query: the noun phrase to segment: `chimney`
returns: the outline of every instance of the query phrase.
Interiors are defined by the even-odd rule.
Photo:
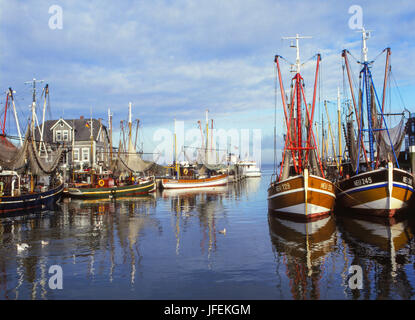
[[[80,119],[83,120],[84,118],[83,114],[82,116],[81,114]]]

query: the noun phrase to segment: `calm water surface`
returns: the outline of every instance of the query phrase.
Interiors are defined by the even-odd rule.
[[[113,201],[63,201],[55,211],[48,211],[27,216],[0,218],[0,299],[311,299],[415,299],[414,259],[415,245],[413,236],[415,225],[413,219],[403,219],[389,222],[368,220],[335,215],[312,223],[297,223],[268,215],[266,193],[272,170],[264,167],[262,179],[252,178],[237,184],[210,191],[165,191],[154,195]],[[360,265],[363,270],[363,290],[351,290],[348,285],[350,265]],[[49,288],[49,268],[53,265],[61,265],[63,273],[63,290]],[[16,244],[26,243],[31,246],[22,252],[17,251]]]

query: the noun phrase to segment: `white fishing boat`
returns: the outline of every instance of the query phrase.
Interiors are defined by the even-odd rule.
[[[172,169],[172,174],[170,178],[165,178],[161,180],[161,185],[163,189],[179,189],[202,188],[208,188],[228,185],[229,176],[224,165],[219,164],[213,155],[215,151],[212,147],[208,148],[209,144],[208,110],[206,110],[206,145],[202,144],[202,148],[199,149],[198,159],[199,158],[198,165],[190,165],[187,161],[180,164],[177,158],[177,149],[176,132],[174,135],[174,148],[175,160],[173,165],[168,168]],[[203,134],[200,121],[199,122],[203,139]],[[212,123],[212,131],[213,129],[213,121]]]
[[[191,179],[162,179],[161,183],[164,189],[174,189],[195,188],[201,188],[212,187],[223,186],[228,183],[228,174],[222,174],[220,175],[212,176],[207,178]]]
[[[242,176],[247,177],[261,177],[261,171],[258,167],[256,162],[251,160],[244,160],[238,162],[238,166],[241,168],[241,172]]]

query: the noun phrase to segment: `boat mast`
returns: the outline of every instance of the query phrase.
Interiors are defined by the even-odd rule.
[[[16,109],[14,100],[13,91],[11,87],[9,89],[9,95],[11,98],[13,107],[13,111],[15,119],[17,129],[20,143],[21,147],[23,144],[20,128],[20,127],[19,123]]]
[[[339,172],[341,175],[342,157],[342,147],[341,128],[341,109],[340,94],[340,90],[338,86],[337,91],[337,106],[338,126],[338,151],[339,159],[338,166]]]
[[[386,56],[385,72],[384,77],[383,91],[382,98],[382,104],[381,109],[383,115],[386,95],[386,90],[387,86],[389,73],[390,69],[390,64],[389,66],[390,61],[391,49],[389,48],[384,49],[387,51]],[[380,145],[378,143],[377,148],[377,155],[375,168],[378,168],[379,162],[379,155],[380,151],[379,149]],[[379,129],[382,129],[383,123],[383,116],[382,116],[380,120],[380,125]]]
[[[362,28],[361,33],[362,31],[362,46],[363,68],[361,72],[363,73],[363,80],[364,90],[366,90],[366,96],[367,116],[368,126],[369,148],[370,164],[373,170],[374,168],[374,150],[373,146],[374,142],[373,129],[373,122],[371,110],[372,101],[371,90],[371,82],[369,68],[369,64],[367,56],[368,50],[366,42],[370,36],[370,32]],[[361,112],[363,112],[363,103],[362,108]],[[362,94],[363,96],[363,89]]]
[[[91,107],[90,124],[90,132],[91,150],[91,167],[94,168],[95,164],[94,150],[94,146],[93,129],[93,124],[92,113],[92,109]]]
[[[302,161],[302,154],[301,150],[302,144],[302,125],[301,104],[301,100],[300,83],[301,79],[300,72],[301,67],[300,56],[299,39],[312,38],[308,36],[304,36],[300,37],[297,33],[295,37],[283,37],[283,39],[295,39],[296,44],[290,46],[296,48],[296,57],[295,70],[296,74],[294,78],[295,80],[295,91],[296,95],[297,113],[297,120],[296,124],[297,130],[296,129],[297,141],[297,149],[298,147],[297,157],[299,165],[299,172],[300,174],[303,168]]]
[[[45,94],[44,96],[44,100],[42,116],[42,122],[40,135],[39,150],[39,156],[41,155],[42,151],[46,154],[45,155],[46,159],[48,155],[47,152],[46,146],[43,139],[44,129],[45,118],[46,104],[47,98],[49,94],[49,90],[48,85],[47,83],[44,89]],[[43,146],[43,150],[42,149]]]
[[[112,161],[113,156],[112,151],[113,153],[112,142],[112,116],[110,110],[110,108],[108,108],[108,121],[110,134],[109,140],[110,144],[110,148],[109,152],[110,158],[108,164],[110,165]]]
[[[128,125],[128,139],[127,158],[127,163],[129,163],[130,153],[134,152],[133,151],[131,147],[132,145],[132,136],[131,138],[132,130],[132,104],[133,103],[129,102]],[[130,172],[130,179],[132,176],[132,172]]]
[[[175,159],[174,161],[176,173],[177,179],[179,179],[178,160],[177,162],[177,146],[176,129],[176,119],[174,119],[174,151]]]
[[[25,82],[24,84],[32,84],[32,101],[31,110],[32,114],[31,125],[31,129],[32,139],[36,138],[35,137],[35,126],[34,126],[36,115],[36,82],[42,83],[45,80],[36,80],[34,77],[32,81]]]
[[[133,151],[131,150],[130,149],[131,142],[132,126],[132,104],[133,103],[129,102],[129,109],[128,126],[129,131],[128,140],[129,138],[128,142],[129,146],[128,147],[128,153]]]
[[[308,36],[299,36],[298,34],[294,37],[283,37],[283,39],[296,39],[296,45],[292,45],[290,46],[296,48],[296,63],[291,67],[294,67],[295,76],[292,79],[292,88],[293,86],[289,120],[287,119],[287,115],[284,90],[282,85],[281,76],[278,60],[280,56],[275,56],[275,61],[277,64],[278,74],[280,82],[281,95],[283,100],[284,114],[286,118],[287,132],[283,158],[287,150],[291,150],[294,168],[296,173],[301,174],[304,169],[308,166],[308,162],[309,152],[312,150],[316,152],[320,169],[324,178],[324,175],[319,154],[315,147],[316,145],[314,133],[312,126],[315,107],[315,102],[319,65],[321,58],[320,54],[317,54],[316,76],[314,85],[313,104],[312,103],[311,117],[304,93],[304,81],[300,73],[301,65],[299,49],[299,39],[312,38]],[[307,138],[306,145],[303,147],[302,134],[303,127],[302,118],[302,104],[304,101],[305,114],[307,117],[308,126],[307,127]],[[294,103],[296,106],[296,118],[293,119],[293,115]],[[294,136],[291,140],[291,125],[294,126]],[[311,143],[311,137],[314,141],[313,147],[310,147]],[[291,124],[291,120],[293,120],[293,124]],[[296,165],[296,161],[298,162],[298,166]],[[280,179],[282,173],[280,171]]]
[[[205,161],[208,162],[209,162],[208,156],[209,140],[208,134],[209,130],[208,125],[208,114],[209,110],[207,108],[206,110],[206,140],[205,157]]]

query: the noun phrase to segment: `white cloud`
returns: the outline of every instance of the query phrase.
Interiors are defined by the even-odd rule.
[[[321,100],[335,98],[338,86],[342,87],[341,50],[347,47],[358,59],[360,47],[359,35],[348,28],[348,9],[351,4],[343,1],[266,1],[155,1],[44,1],[38,4],[20,1],[1,2],[0,37],[0,80],[4,88],[14,86],[21,95],[27,94],[26,101],[31,99],[23,83],[34,77],[48,80],[54,107],[59,115],[63,107],[66,115],[75,117],[92,106],[97,114],[106,119],[106,110],[109,106],[116,112],[116,116],[125,118],[127,102],[132,101],[143,123],[166,125],[175,117],[192,120],[203,117],[204,109],[209,108],[213,117],[234,122],[235,126],[254,111],[259,114],[251,121],[252,127],[259,126],[269,131],[273,126],[273,118],[266,120],[265,114],[274,108],[274,91],[275,75],[273,57],[277,53],[292,61],[295,53],[287,41],[281,41],[281,36],[292,36],[297,33],[313,36],[313,39],[301,41],[301,58],[305,61],[319,51],[322,55],[322,81]],[[415,58],[413,47],[415,22],[413,5],[404,1],[395,1],[393,7],[386,1],[372,1],[362,2],[365,27],[375,30],[369,42],[371,58],[387,46],[392,46],[392,59],[394,74],[398,81],[407,86],[414,86],[413,70],[407,64]],[[48,29],[48,9],[53,3],[63,7],[63,30]],[[302,68],[308,97],[310,102],[314,81],[315,59]],[[381,82],[383,57],[373,75]],[[285,88],[288,89],[289,67],[283,66]],[[414,99],[412,95],[403,98]]]

